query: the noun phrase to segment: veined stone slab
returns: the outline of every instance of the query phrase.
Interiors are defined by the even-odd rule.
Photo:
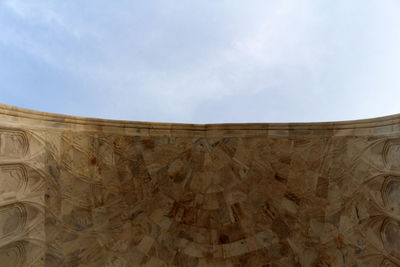
[[[400,115],[356,121],[319,123],[187,124],[136,122],[94,119],[44,113],[0,104],[0,266],[271,266],[400,266]]]

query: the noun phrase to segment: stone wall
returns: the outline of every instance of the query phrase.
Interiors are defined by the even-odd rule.
[[[327,123],[273,124],[228,124],[200,125],[134,122],[89,119],[44,113],[0,105],[0,266],[275,266],[400,266],[400,115],[367,120]]]

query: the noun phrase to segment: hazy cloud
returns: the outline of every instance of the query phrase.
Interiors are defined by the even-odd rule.
[[[300,1],[165,1],[159,0],[142,2],[122,1],[70,1],[64,2],[47,0],[29,1],[7,0],[0,3],[0,102],[53,112],[90,116],[135,120],[187,122],[252,122],[341,120],[385,115],[398,112],[395,99],[400,96],[400,52],[400,32],[399,3],[394,0],[382,1]]]

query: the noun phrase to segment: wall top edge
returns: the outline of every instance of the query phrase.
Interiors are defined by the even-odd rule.
[[[13,106],[0,103],[0,123],[9,122],[17,123],[21,125],[51,128],[71,128],[90,131],[93,130],[104,130],[112,128],[120,128],[126,131],[130,129],[135,130],[166,131],[205,132],[215,132],[222,131],[225,135],[230,132],[233,133],[239,131],[251,134],[251,132],[276,131],[298,132],[303,131],[332,132],[354,130],[361,129],[365,130],[370,129],[376,132],[381,132],[377,128],[384,128],[383,134],[386,134],[400,131],[400,113],[382,117],[356,120],[325,122],[307,122],[285,123],[229,123],[207,124],[174,123],[156,122],[147,122],[118,120],[91,118],[51,113],[32,110]]]

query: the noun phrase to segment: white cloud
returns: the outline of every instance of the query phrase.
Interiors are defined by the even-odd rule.
[[[57,11],[57,4],[59,10],[63,6],[59,7],[60,2],[37,0],[39,1],[31,1],[9,0],[5,0],[3,4],[7,7],[13,12],[21,18],[39,24],[44,24],[48,27],[60,28],[76,37],[79,37],[80,33],[78,29],[73,27],[67,23],[59,11]]]

